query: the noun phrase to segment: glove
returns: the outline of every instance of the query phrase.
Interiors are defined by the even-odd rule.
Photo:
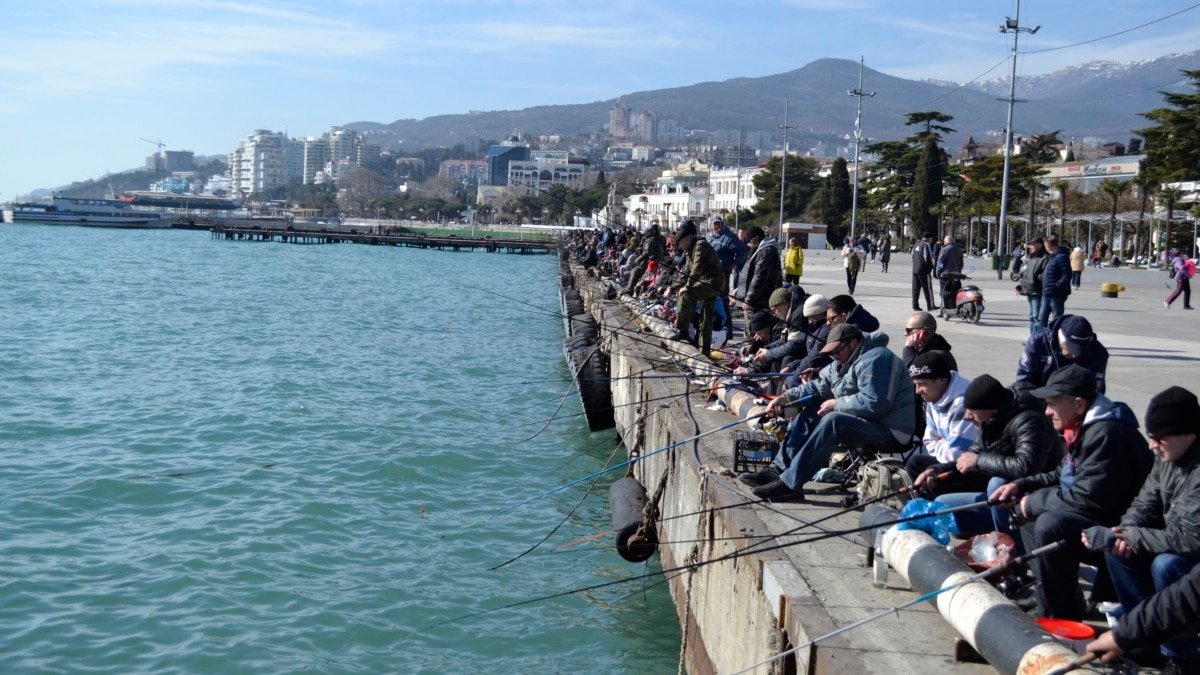
[[[1136,550],[1135,544],[1137,528],[1130,526],[1117,527],[1117,532],[1114,533],[1115,538],[1125,542],[1131,550]]]
[[[1094,553],[1102,552],[1105,550],[1111,550],[1118,538],[1112,528],[1103,526],[1095,526],[1087,528],[1085,532],[1089,544],[1088,551]]]

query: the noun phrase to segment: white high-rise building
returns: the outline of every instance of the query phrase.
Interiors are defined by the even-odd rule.
[[[274,187],[284,185],[288,182],[289,168],[289,154],[293,147],[285,133],[260,129],[240,141],[237,149],[229,157],[229,165],[233,188],[236,192],[254,193]]]

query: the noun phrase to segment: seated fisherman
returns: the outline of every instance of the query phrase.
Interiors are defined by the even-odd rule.
[[[1138,429],[1138,420],[1126,404],[1112,401],[1096,391],[1096,380],[1092,372],[1075,364],[1054,372],[1045,386],[1028,392],[1034,397],[1046,400],[1046,413],[1066,443],[1066,454],[1058,469],[1007,483],[992,493],[990,500],[1007,503],[1021,497],[1016,509],[1026,522],[1020,530],[1026,551],[1065,539],[1067,545],[1032,560],[1030,566],[1038,581],[1036,593],[1038,616],[1079,620],[1083,611],[1077,600],[1079,564],[1086,558],[1100,567],[1097,584],[1107,585],[1107,576],[1101,555],[1090,555],[1081,542],[1082,531],[1096,525],[1115,526],[1148,476],[1154,458]]]
[[[924,493],[936,495],[938,500],[953,506],[983,501],[1003,484],[1052,469],[1063,456],[1062,443],[1044,411],[1019,407],[1013,393],[992,376],[984,374],[969,382],[963,397],[966,417],[978,430],[979,438],[969,452],[926,469],[913,482]],[[960,536],[967,537],[993,531],[1001,532],[1012,537],[1020,549],[1021,536],[1012,530],[1009,507],[995,506],[988,510],[962,511],[954,514]],[[952,470],[963,476],[978,476],[980,481],[987,481],[984,488],[961,492],[956,487],[939,485],[934,476]]]
[[[827,308],[827,299],[820,295],[810,295],[804,303],[803,312],[806,323],[804,328],[805,354],[799,361],[789,366],[789,373],[784,384],[785,388],[791,388],[815,378],[824,367],[832,360],[830,355],[820,353],[827,341],[831,327],[828,323],[826,314]]]
[[[1077,315],[1066,314],[1053,320],[1046,328],[1031,335],[1020,359],[1013,388],[1022,395],[1022,403],[1028,405],[1037,403],[1026,393],[1032,389],[1043,386],[1054,372],[1069,365],[1078,365],[1092,372],[1095,377],[1098,393],[1105,394],[1105,373],[1109,355],[1107,349],[1100,343],[1087,319]]]
[[[782,323],[778,321],[771,311],[763,310],[757,312],[752,316],[749,326],[749,341],[739,349],[742,364],[734,369],[734,373],[739,375],[764,373],[771,372],[769,361],[755,359],[756,355],[763,352],[773,337],[779,334]]]
[[[924,311],[919,311],[912,314],[906,322],[905,332],[906,338],[902,358],[908,366],[912,365],[914,360],[918,355],[931,351],[938,351],[943,353],[947,356],[951,370],[958,371],[957,364],[951,352],[951,346],[947,340],[937,332],[937,320],[931,313]]]
[[[1103,549],[1109,572],[1123,609],[1129,613],[1153,594],[1162,591],[1187,575],[1200,561],[1200,442],[1200,404],[1194,394],[1180,387],[1170,387],[1152,398],[1145,417],[1149,445],[1158,458],[1141,490],[1121,519],[1119,526],[1111,528],[1098,527],[1084,532],[1083,542],[1092,550]],[[1168,668],[1177,668],[1180,673],[1200,673],[1200,653],[1195,630],[1190,634],[1162,642],[1161,651],[1168,661]]]
[[[756,352],[753,357],[754,364],[765,364],[763,372],[789,372],[806,354],[806,320],[803,314],[804,304],[807,296],[799,285],[789,288],[778,288],[770,296],[770,312],[777,320],[778,334],[773,334],[771,341]]]
[[[834,361],[823,368],[818,378],[794,387],[772,400],[767,409],[767,415],[781,415],[789,403],[802,401],[820,404],[805,406],[790,425],[780,450],[771,466],[758,472],[739,475],[740,481],[753,486],[756,497],[772,500],[803,500],[802,489],[818,470],[826,466],[837,445],[870,446],[883,453],[899,452],[912,438],[915,416],[912,382],[901,359],[887,349],[888,336],[881,332],[864,334],[851,324],[838,324],[831,331],[822,353],[831,355]]]
[[[1175,638],[1194,639],[1200,630],[1200,566],[1196,566],[1179,580],[1161,589],[1119,617],[1117,624],[1112,630],[1101,635],[1085,647],[1088,652],[1101,654],[1101,662],[1111,662],[1121,658],[1124,653],[1136,648],[1168,643]],[[1169,661],[1159,675],[1188,675],[1199,672],[1189,664]]]
[[[944,352],[933,350],[917,355],[908,370],[916,394],[922,400],[925,428],[922,438],[922,452],[910,457],[904,469],[910,476],[917,477],[927,468],[938,464],[955,462],[957,458],[968,451],[977,439],[978,429],[967,419],[963,398],[969,382],[951,368],[948,356]],[[986,483],[974,476],[960,477],[942,484],[944,488],[954,485],[957,490],[983,489]]]
[[[877,318],[872,315],[850,295],[837,295],[828,300],[827,315],[828,324],[832,327],[839,323],[848,323],[855,326],[864,334],[880,330],[880,324]]]

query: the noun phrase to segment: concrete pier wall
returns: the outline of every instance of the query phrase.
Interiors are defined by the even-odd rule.
[[[786,555],[777,551],[734,555],[768,533],[768,528],[750,508],[741,507],[747,499],[727,477],[709,471],[731,462],[731,429],[646,458],[634,464],[634,473],[653,500],[660,493],[660,552],[663,569],[682,568],[728,556],[725,560],[666,575],[683,630],[682,655],[689,674],[732,673],[837,627]],[[604,348],[611,356],[612,393],[618,431],[633,455],[661,448],[737,420],[727,412],[719,413],[704,409],[706,393],[683,378],[661,378],[696,357],[685,345],[673,358],[625,307],[604,300],[603,287],[584,279],[579,284],[586,306],[599,318]],[[762,673],[841,673],[868,672],[852,653],[815,650],[799,655],[799,664],[787,659],[757,670]]]

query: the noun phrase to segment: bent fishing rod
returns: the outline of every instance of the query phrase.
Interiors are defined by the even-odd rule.
[[[752,545],[706,561],[656,571],[569,590],[485,609],[444,620],[416,629],[400,640],[403,641],[428,630],[479,616],[535,603],[602,589],[625,583],[680,573],[698,568],[739,558],[749,552],[764,553],[800,545],[818,542],[874,529],[890,527],[896,525],[970,510],[987,506],[989,502],[981,501],[930,512],[843,530],[831,530],[824,534],[796,541],[763,548]]]
[[[1066,540],[1058,540],[1010,560],[1004,563],[972,575],[956,583],[939,588],[883,611],[850,624],[780,653],[767,659],[737,671],[731,675],[741,675],[755,669],[772,663],[818,643],[837,636],[891,614],[898,614],[900,610],[930,600],[945,592],[960,588],[968,584],[993,576],[997,576],[1000,572],[1012,569],[1042,555],[1055,551],[1066,544]]]

